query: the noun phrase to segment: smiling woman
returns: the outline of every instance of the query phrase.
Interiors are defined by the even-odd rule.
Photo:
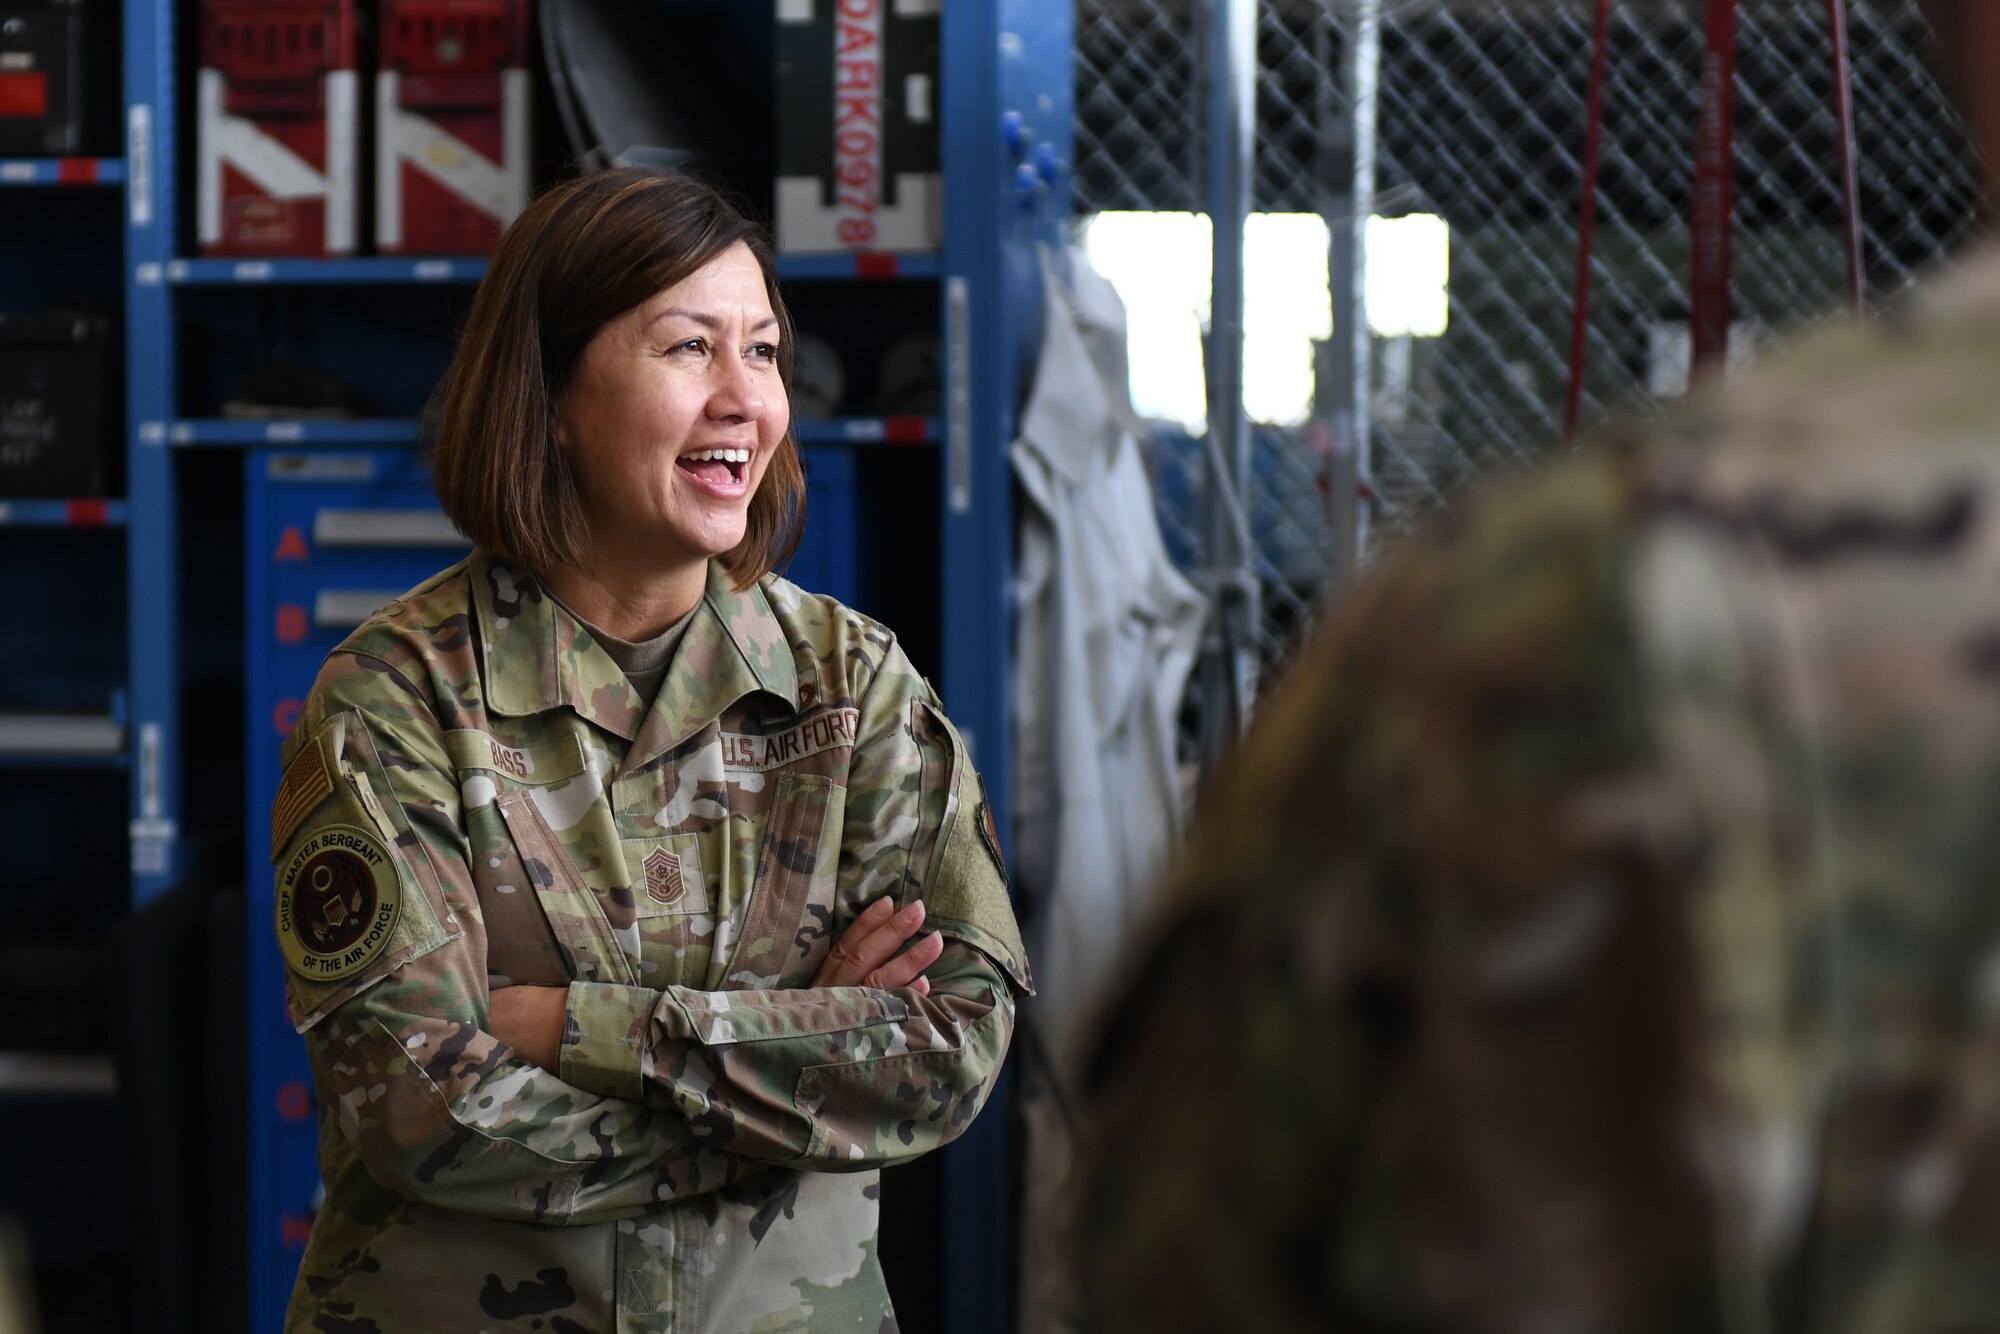
[[[439,499],[460,529],[482,547],[542,571],[618,563],[673,504],[669,465],[685,453],[728,448],[754,455],[744,495],[718,497],[727,509],[743,502],[736,541],[695,559],[720,554],[729,575],[745,584],[790,557],[803,519],[804,484],[788,410],[794,339],[762,232],[713,191],[689,179],[626,168],[566,183],[538,199],[504,236],[480,290],[444,392],[443,426],[434,462]],[[690,549],[660,554],[685,566]]]
[[[699,599],[707,559],[728,554],[744,540],[749,506],[774,455],[793,450],[785,376],[780,366],[779,322],[763,269],[746,242],[738,241],[676,284],[608,321],[589,343],[557,402],[556,437],[570,465],[594,541],[586,564],[564,563],[548,572],[553,589],[591,621],[627,639],[648,638],[673,622]],[[637,586],[666,599],[663,605],[624,596]]]
[[[764,236],[710,189],[685,178],[621,169],[556,186],[503,237],[450,370],[434,467],[441,503],[476,551],[381,611],[329,657],[288,744],[272,830],[291,1017],[306,1039],[319,1092],[325,1201],[303,1260],[287,1326],[301,1330],[887,1330],[895,1324],[875,1250],[877,1171],[949,1142],[972,1120],[994,1084],[1029,977],[979,779],[935,697],[884,626],[772,574],[797,543],[804,484],[790,422],[791,331]]]

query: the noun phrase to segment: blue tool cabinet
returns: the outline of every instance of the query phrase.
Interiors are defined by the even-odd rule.
[[[102,941],[129,906],[124,839],[128,787],[127,506],[121,494],[50,495],[51,485],[0,482],[0,588],[9,609],[7,651],[0,655],[0,845],[9,850],[6,889],[0,893],[0,1140],[7,1144],[0,1176],[0,1215],[20,1223],[42,1291],[47,1327],[86,1327],[120,1316],[129,1303],[133,1241],[123,1228],[104,1228],[104,1201],[122,1197],[131,1167],[121,1139],[111,1043],[97,1014],[106,995],[94,972]],[[114,404],[122,376],[123,160],[117,157],[0,158],[0,319],[66,306],[110,318],[113,331],[101,406],[109,419],[99,458],[116,465],[122,439]],[[49,421],[29,409],[0,426],[0,450],[11,455],[0,479],[20,476],[15,448]],[[102,1154],[45,1152],[45,1145],[102,1145]],[[25,397],[7,389],[10,410]]]
[[[269,809],[280,775],[280,750],[326,654],[381,605],[458,559],[470,548],[440,513],[413,449],[325,449],[304,451],[258,446],[245,453],[244,526],[247,781],[244,819],[246,878],[255,885],[271,858]],[[268,895],[246,894],[248,1109],[249,1273],[253,1329],[277,1328],[310,1225],[318,1189],[316,1107],[303,1046],[293,1033],[283,1004],[284,968],[271,927]]]
[[[3,907],[8,937],[45,927],[59,905],[78,908],[93,930],[195,878],[245,886],[243,1028],[188,1040],[243,1046],[248,1071],[240,1124],[216,1123],[214,1136],[241,1136],[245,1200],[201,1242],[203,1251],[240,1257],[241,1308],[153,1319],[169,1328],[274,1330],[313,1211],[315,1127],[301,1044],[286,1023],[269,922],[268,806],[283,729],[326,652],[373,598],[400,591],[455,559],[415,459],[416,417],[485,261],[477,256],[227,261],[197,257],[192,236],[193,0],[100,0],[118,21],[124,66],[118,143],[92,158],[0,160],[0,314],[33,309],[87,287],[115,317],[123,372],[124,495],[0,500],[0,555],[10,590],[31,586],[30,654],[0,665],[0,710],[59,711],[79,724],[67,748],[0,748],[0,782],[14,847],[70,847],[61,896],[22,893]],[[952,0],[942,13],[937,115],[945,180],[941,247],[925,253],[783,257],[788,301],[839,331],[914,329],[937,338],[942,402],[929,416],[800,419],[810,485],[808,530],[788,576],[884,618],[939,687],[984,771],[1004,840],[1009,786],[1006,725],[1011,521],[1007,454],[1034,328],[1033,246],[1058,240],[1068,214],[1071,12],[1056,0]],[[936,1281],[935,1312],[913,1304],[909,1327],[986,1334],[1011,1326],[1005,1093],[946,1154],[898,1173],[925,1222],[906,1231],[930,1249],[890,1274]],[[376,414],[351,421],[228,419],[219,404],[248,347],[330,359],[374,401]],[[23,1217],[37,1265],[65,1257],[72,1242],[127,1256],[150,1244],[142,1229],[118,1229],[122,1165],[109,1153],[75,1200],[47,1190],[0,1190],[0,1208]],[[36,1064],[0,1048],[0,1127],[18,1144],[109,1116],[109,1062]],[[758,65],[770,65],[772,3],[636,0],[674,16],[709,10]],[[210,708],[219,678],[241,707]]]

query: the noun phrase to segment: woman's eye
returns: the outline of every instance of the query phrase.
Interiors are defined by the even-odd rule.
[[[748,351],[748,356],[753,360],[764,362],[775,362],[778,355],[778,350],[776,346],[768,343],[761,343],[752,346]]]
[[[706,339],[697,337],[685,340],[674,345],[670,350],[677,353],[684,352],[699,354],[706,350]]]

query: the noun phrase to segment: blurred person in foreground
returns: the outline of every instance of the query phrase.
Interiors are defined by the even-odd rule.
[[[1878,325],[1819,336],[1655,423],[1620,428],[1556,466],[1490,490],[1387,558],[1323,629],[1213,795],[1176,881],[1167,923],[1107,1028],[1093,1074],[1084,1264],[1092,1331],[1841,1331],[1911,1334],[2000,1330],[2000,251],[1984,252],[1914,296]],[[2000,154],[2000,3],[1931,6],[1970,124]]]

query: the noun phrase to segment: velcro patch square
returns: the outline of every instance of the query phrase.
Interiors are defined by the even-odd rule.
[[[685,888],[678,856],[661,847],[653,849],[646,858],[643,867],[648,896],[654,901],[664,906],[672,906],[684,896]]]

